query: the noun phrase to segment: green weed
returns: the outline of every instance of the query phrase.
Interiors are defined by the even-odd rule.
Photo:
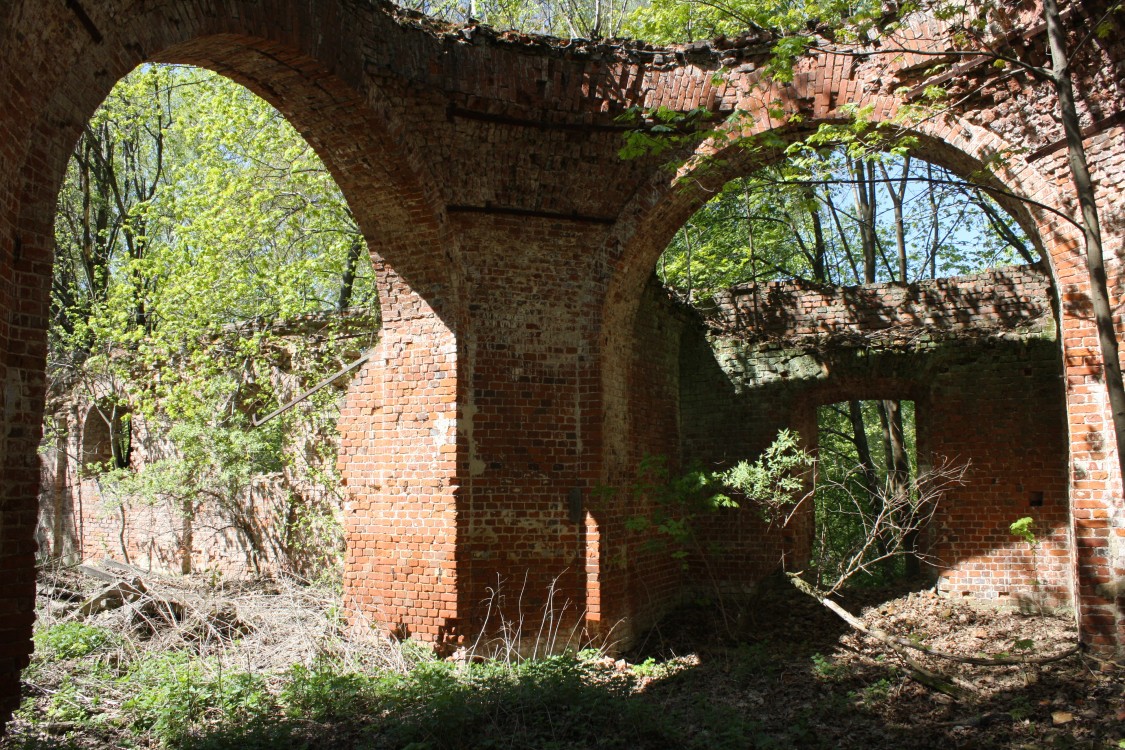
[[[76,622],[58,624],[38,631],[33,636],[36,651],[41,658],[48,660],[78,659],[84,657],[113,642],[114,634],[108,630]]]

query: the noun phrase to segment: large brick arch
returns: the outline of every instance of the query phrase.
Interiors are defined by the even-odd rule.
[[[411,450],[380,455],[378,470],[407,475],[424,463],[434,487],[403,489],[428,498],[435,513],[452,514],[452,494],[447,491],[454,468],[432,460],[442,445],[455,442],[455,397],[434,398],[456,387],[457,247],[445,234],[433,176],[418,158],[414,132],[396,117],[383,88],[397,73],[386,59],[374,68],[355,30],[394,35],[385,14],[359,13],[347,4],[283,2],[255,4],[221,3],[201,12],[193,3],[150,4],[146,9],[116,9],[109,3],[80,12],[31,2],[9,6],[4,15],[3,68],[8,89],[1,131],[5,142],[0,181],[5,208],[0,216],[5,254],[0,306],[6,310],[0,371],[4,379],[5,440],[0,448],[6,482],[0,496],[0,556],[13,572],[2,594],[5,615],[0,624],[0,692],[9,711],[20,666],[26,662],[34,586],[34,551],[31,471],[44,390],[43,367],[56,195],[75,140],[84,124],[120,77],[144,61],[198,65],[225,75],[253,90],[282,111],[320,154],[343,191],[372,252],[386,325],[379,352],[363,375],[352,401],[382,387],[392,391],[393,415],[402,420],[445,420],[447,429]],[[378,520],[373,477],[376,470],[355,447],[342,451],[342,471],[352,491],[347,523],[353,573],[371,566],[355,538]],[[358,428],[370,444],[386,444],[397,425],[372,419],[367,413],[360,428],[346,418],[340,425],[350,445]],[[349,604],[363,608],[362,596],[353,596]],[[52,65],[44,65],[42,55],[48,51]]]
[[[911,125],[923,157],[964,176],[981,176],[985,164],[993,165],[987,182],[1002,205],[1014,216],[1048,260],[1059,301],[1061,354],[1066,368],[1066,408],[1069,415],[1070,521],[1075,542],[1075,603],[1083,638],[1094,644],[1117,644],[1125,627],[1125,605],[1121,583],[1125,574],[1125,510],[1100,365],[1080,232],[1064,215],[1076,213],[1058,126],[1052,122],[1054,140],[1027,155],[1027,132],[1018,116],[998,119],[995,111],[966,108]],[[659,255],[679,227],[724,183],[780,156],[768,149],[746,151],[735,145],[718,148],[704,142],[674,175],[657,176],[636,194],[621,215],[608,242],[619,267],[606,296],[605,320],[633,320],[641,303],[641,292]],[[847,104],[871,108],[875,122],[893,120],[905,103],[887,91],[896,74],[894,65],[871,65],[849,77],[827,56],[800,64],[794,85],[762,84],[753,72],[746,81],[729,80],[725,92],[737,91],[727,99],[701,85],[685,98],[674,77],[665,87],[681,92],[679,98],[657,86],[650,100],[658,103],[671,95],[681,111],[712,103],[712,111],[747,110],[752,116],[738,134],[750,137],[773,131],[785,138],[797,135],[785,120],[766,113],[778,101],[786,114],[801,114],[801,131],[843,119],[837,107]],[[620,478],[630,471],[637,458],[636,428],[629,420],[652,405],[639,406],[637,389],[630,387],[629,329],[608,328],[605,334],[607,356],[603,366],[607,435],[617,435],[617,443],[607,445],[607,476]],[[1099,199],[1111,268],[1123,250],[1119,228],[1122,214],[1121,175],[1111,162],[1120,151],[1120,125],[1108,121],[1091,125],[1096,135],[1088,145],[1101,188]],[[1052,93],[1023,83],[1015,113],[1031,109],[1043,115],[1043,101],[1051,101]],[[1120,295],[1120,281],[1114,283],[1111,269],[1111,293]],[[1051,139],[1051,133],[1038,132],[1040,139]],[[1118,316],[1119,338],[1124,325]]]

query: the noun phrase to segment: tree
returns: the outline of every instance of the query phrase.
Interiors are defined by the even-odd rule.
[[[462,23],[481,22],[499,29],[517,29],[524,32],[539,33],[565,37],[591,39],[613,38],[621,34],[627,21],[629,12],[639,4],[638,0],[449,0],[445,2],[431,2],[427,0],[417,0],[404,5],[411,8],[445,20]]]
[[[1025,261],[1029,243],[1018,226],[987,196],[936,165],[891,155],[873,154],[863,159],[851,158],[839,148],[798,155],[728,183],[686,223],[662,255],[657,268],[661,280],[685,298],[706,299],[717,291],[741,283],[786,279],[845,285],[887,281],[908,282],[937,275],[973,273],[986,268]],[[689,247],[691,251],[691,279],[687,275]],[[890,210],[895,193],[900,205]],[[886,249],[897,248],[897,260]]]
[[[183,513],[185,546],[190,551],[191,519],[201,502],[219,502],[237,523],[238,495],[252,473],[276,469],[284,457],[280,449],[297,413],[250,432],[251,417],[256,409],[272,409],[285,394],[270,377],[267,358],[280,344],[269,322],[315,312],[373,305],[375,298],[371,266],[363,261],[364,243],[340,192],[311,148],[277,111],[245,89],[220,76],[195,68],[145,65],[123,79],[94,116],[77,145],[60,196],[50,349],[53,378],[84,389],[109,425],[129,431],[125,413],[171,443],[171,453],[151,455],[141,477],[118,476],[117,489],[160,502],[174,501]],[[339,367],[346,344],[331,345],[303,376],[314,380]],[[125,472],[131,464],[125,456],[113,464]],[[312,468],[291,466],[299,474]]]

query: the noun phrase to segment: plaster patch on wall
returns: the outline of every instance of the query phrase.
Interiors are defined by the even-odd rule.
[[[461,421],[459,427],[463,432],[468,446],[470,476],[478,476],[484,473],[486,466],[485,462],[479,458],[474,434],[474,419],[478,409],[474,404],[466,403],[461,408]]]

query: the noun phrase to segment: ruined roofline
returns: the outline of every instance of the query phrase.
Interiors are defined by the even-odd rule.
[[[553,57],[580,61],[618,61],[660,70],[694,64],[717,69],[724,65],[736,64],[742,60],[761,59],[768,56],[777,37],[769,32],[749,30],[732,37],[722,36],[709,40],[665,46],[628,38],[608,38],[600,39],[564,38],[513,29],[502,30],[474,20],[464,23],[446,21],[381,0],[378,5],[402,28],[421,30],[442,43],[479,46],[490,45],[531,55]]]
[[[985,280],[996,280],[1017,277],[1032,277],[1050,280],[1041,263],[1035,264],[1018,264],[993,267],[977,273],[919,279],[911,282],[887,281],[865,284],[844,285],[818,282],[799,278],[761,282],[748,282],[732,286],[722,292],[722,296],[739,296],[752,294],[756,289],[793,286],[805,290],[833,291],[870,290],[898,288],[919,288],[927,286],[960,286]]]
[[[735,35],[721,35],[708,39],[678,44],[662,45],[631,38],[566,38],[515,29],[500,29],[473,19],[463,23],[442,20],[383,0],[374,1],[400,28],[420,30],[441,43],[478,46],[489,45],[531,55],[561,58],[578,61],[623,62],[656,71],[668,70],[691,65],[713,70],[736,67],[745,62],[762,62],[771,55],[773,44],[783,36],[766,29],[747,29]],[[860,57],[886,57],[889,64],[899,75],[916,83],[928,77],[930,69],[954,63],[954,69],[943,72],[940,77],[945,81],[969,73],[980,64],[972,57],[901,53],[902,47],[928,50],[936,45],[946,46],[944,23],[921,10],[899,19],[897,5],[891,4],[876,25],[882,32],[866,40],[844,43],[835,41],[825,23],[809,31],[813,55],[836,53]],[[1002,46],[1024,44],[1044,31],[1037,13],[1024,9],[1012,11],[1004,20],[1004,28],[989,29]],[[1082,3],[1076,2],[1064,9],[1063,14],[1070,15]]]
[[[716,306],[706,313],[705,321],[713,336],[750,342],[771,342],[821,346],[835,344],[849,347],[911,343],[920,340],[1003,340],[1056,337],[1051,279],[1038,266],[1008,266],[964,276],[922,280],[907,284],[890,282],[853,286],[820,285],[798,280],[739,286],[716,296]]]
[[[343,311],[331,310],[306,314],[290,318],[258,317],[223,325],[219,335],[234,334],[245,336],[259,332],[269,332],[283,336],[299,334],[314,335],[329,326],[342,324],[347,330],[363,332],[376,329],[380,326],[372,321],[378,321],[380,312],[378,308],[360,307]]]

